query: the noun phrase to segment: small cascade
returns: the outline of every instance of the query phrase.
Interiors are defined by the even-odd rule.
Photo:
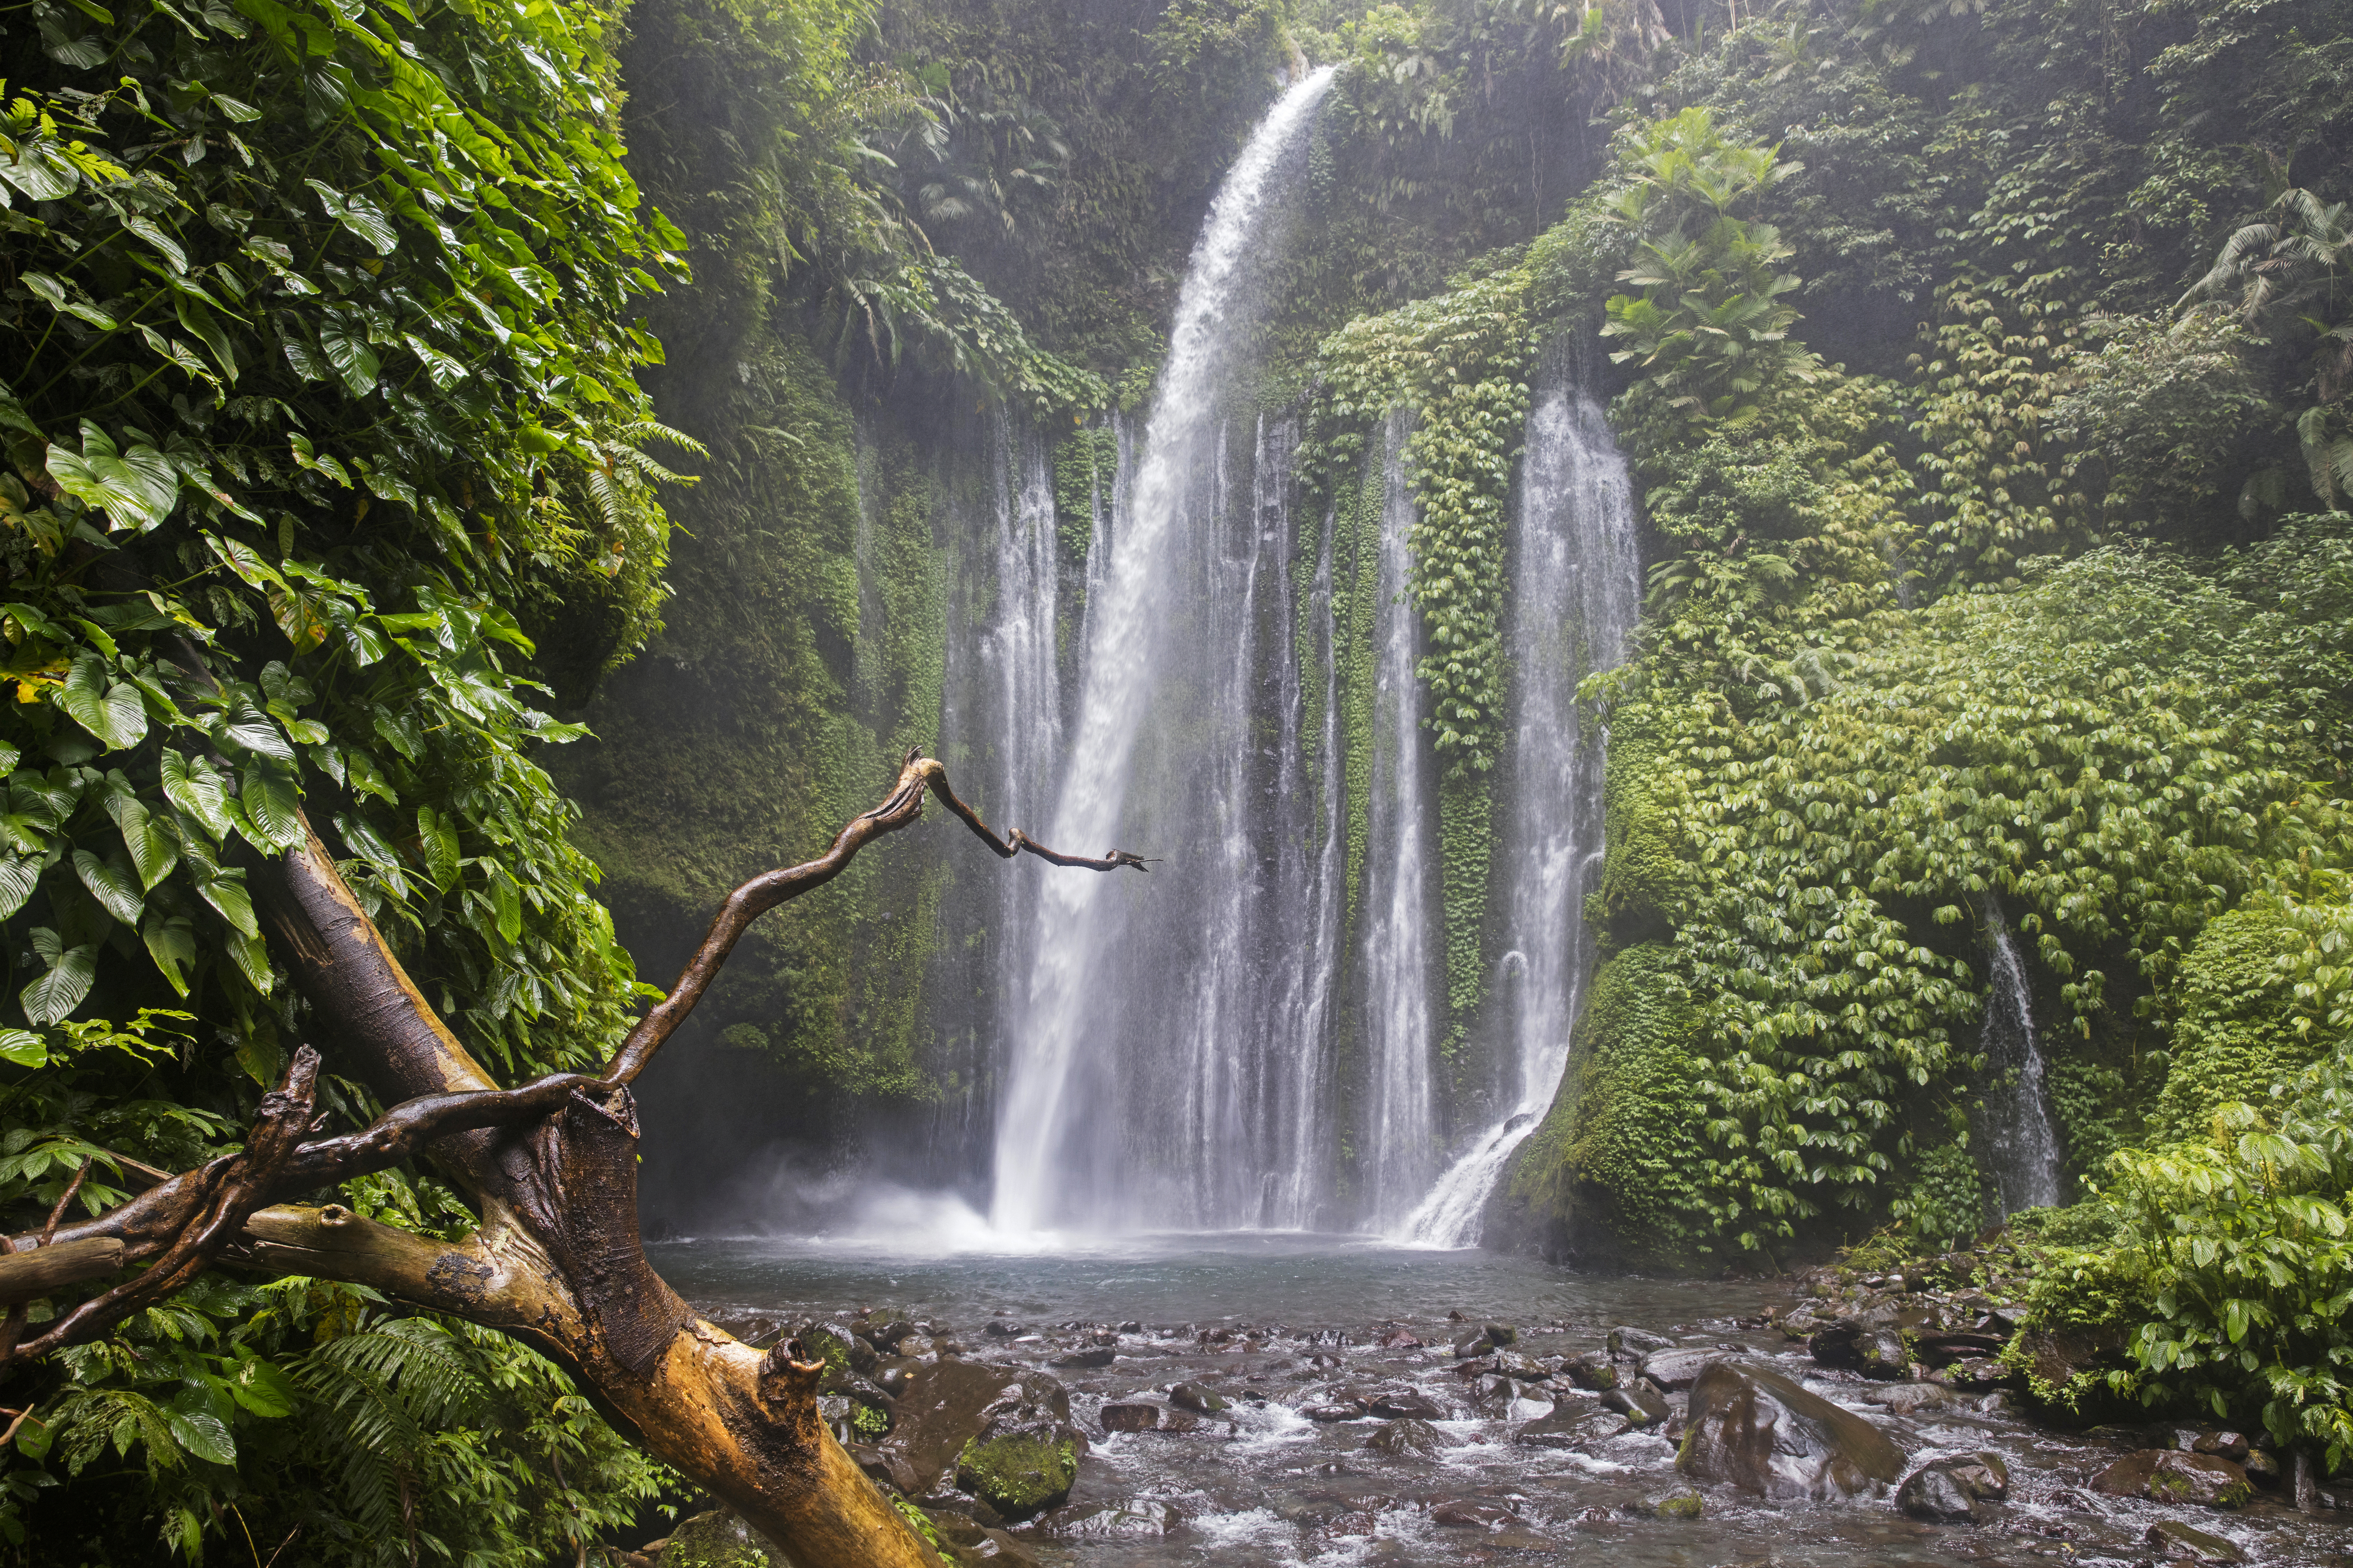
[[[1391,416],[1386,436],[1377,620],[1376,708],[1366,869],[1366,918],[1364,933],[1366,1143],[1364,1154],[1371,1221],[1377,1229],[1395,1225],[1425,1192],[1435,1164],[1431,1076],[1436,994],[1431,973],[1439,917],[1430,899],[1434,810],[1422,738],[1421,690],[1416,677],[1420,615],[1408,593],[1409,561],[1408,539],[1415,514],[1403,468],[1408,418],[1401,412]]]
[[[1040,837],[1096,854],[1113,845],[1169,856],[1149,879],[1060,875],[1038,882],[1024,994],[1010,999],[1008,1077],[998,1106],[992,1220],[1003,1231],[1300,1224],[1312,1151],[1277,1130],[1298,1126],[1302,1108],[1268,1089],[1302,1082],[1288,1064],[1324,1050],[1288,1017],[1271,1017],[1269,997],[1307,983],[1288,970],[1316,962],[1298,935],[1310,920],[1320,855],[1284,861],[1278,847],[1314,832],[1314,796],[1275,795],[1279,754],[1255,727],[1276,691],[1300,689],[1288,565],[1295,542],[1283,505],[1294,433],[1268,429],[1244,458],[1225,412],[1227,387],[1263,300],[1265,275],[1304,175],[1304,134],[1334,74],[1325,68],[1283,92],[1226,176],[1190,259],[1155,403],[1133,458],[1123,430],[1121,483],[1090,551],[1079,706],[1065,740],[1059,795]]]
[[[1981,1044],[1987,1061],[1987,1091],[1980,1131],[1986,1149],[1985,1165],[1993,1180],[2003,1217],[2026,1207],[2057,1205],[2063,1202],[2060,1145],[2048,1101],[2043,1058],[2033,1018],[2028,973],[2014,933],[1997,906],[1989,910],[1988,934],[1991,987],[1988,996]]]
[[[1640,566],[1630,476],[1597,403],[1569,387],[1566,374],[1548,373],[1529,414],[1514,550],[1510,639],[1514,673],[1514,725],[1505,852],[1511,945],[1499,974],[1516,1068],[1516,1096],[1502,1118],[1478,1136],[1394,1233],[1418,1245],[1451,1247],[1476,1245],[1486,1200],[1514,1152],[1543,1117],[1561,1081],[1591,959],[1582,904],[1602,861],[1605,733],[1578,710],[1576,692],[1585,676],[1621,663],[1640,609]]]

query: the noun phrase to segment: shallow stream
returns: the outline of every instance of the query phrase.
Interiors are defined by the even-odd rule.
[[[1254,1233],[1137,1238],[1044,1251],[897,1254],[867,1241],[700,1238],[649,1248],[657,1268],[705,1314],[744,1333],[886,1305],[938,1325],[967,1359],[1038,1367],[1091,1340],[1088,1329],[1118,1329],[1115,1361],[1103,1369],[1052,1369],[1071,1392],[1072,1420],[1094,1441],[1069,1504],[1017,1534],[1041,1564],[1508,1564],[1577,1559],[1623,1568],[1860,1568],[1870,1563],[2142,1563],[2157,1555],[2142,1540],[2155,1521],[2176,1518],[2233,1542],[2256,1563],[2353,1565],[2353,1514],[2299,1515],[2271,1493],[2239,1512],[2162,1507],[2090,1494],[2087,1479],[2138,1442],[2127,1436],[2056,1432],[1964,1399],[1896,1417],[1881,1403],[1891,1387],[1820,1367],[1760,1317],[1789,1296],[1771,1285],[1679,1282],[1581,1275],[1526,1258],[1473,1251],[1411,1250],[1358,1237]],[[1651,1518],[1635,1510],[1677,1486],[1672,1443],[1632,1431],[1583,1452],[1514,1445],[1513,1432],[1546,1411],[1541,1399],[1482,1403],[1455,1370],[1450,1314],[1516,1326],[1525,1352],[1537,1358],[1599,1349],[1612,1326],[1634,1325],[1683,1342],[1771,1355],[1810,1389],[1885,1424],[1915,1463],[1942,1453],[1995,1448],[2011,1468],[2010,1499],[1980,1525],[1931,1526],[1904,1518],[1888,1500],[1771,1505],[1711,1488],[1698,1520]],[[1305,1406],[1411,1385],[1443,1411],[1431,1425],[1454,1445],[1433,1457],[1388,1457],[1366,1447],[1377,1417],[1318,1425],[1299,1413]],[[1231,1403],[1194,1432],[1102,1434],[1103,1404],[1161,1391],[1182,1380],[1208,1386]],[[1020,1338],[987,1332],[990,1322],[1021,1325]],[[1485,1522],[1441,1524],[1433,1512]]]

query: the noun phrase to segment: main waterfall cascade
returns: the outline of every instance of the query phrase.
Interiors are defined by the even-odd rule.
[[[1514,546],[1510,638],[1514,684],[1507,837],[1502,857],[1509,912],[1503,974],[1517,1093],[1502,1118],[1477,1138],[1395,1232],[1405,1240],[1443,1247],[1475,1245],[1486,1200],[1514,1151],[1540,1121],[1560,1085],[1592,955],[1581,908],[1602,858],[1605,732],[1577,702],[1582,678],[1622,662],[1640,609],[1640,563],[1630,476],[1598,405],[1556,373],[1546,375],[1529,413]]]
[[[1234,490],[1223,415],[1239,345],[1264,305],[1266,277],[1304,172],[1305,132],[1334,74],[1325,68],[1282,95],[1227,175],[1193,253],[1135,471],[1091,558],[1079,697],[1049,833],[1054,844],[1142,845],[1168,861],[1150,880],[1060,877],[1043,885],[1029,945],[1028,994],[1008,998],[1009,1054],[998,1110],[993,1219],[1001,1229],[1303,1224],[1308,1217],[1276,1198],[1314,1185],[1274,1163],[1314,1157],[1275,1131],[1301,1121],[1264,1091],[1287,1080],[1279,1066],[1319,1042],[1271,1037],[1262,1008],[1269,967],[1311,963],[1295,889],[1254,857],[1269,749],[1250,725],[1255,688],[1297,679],[1289,621],[1287,474]],[[1264,808],[1310,815],[1313,799],[1293,798]]]
[[[980,784],[991,819],[1077,848],[1129,847],[1157,858],[1148,879],[1012,875],[963,903],[934,971],[955,993],[955,1102],[941,1107],[940,1132],[988,1171],[990,1221],[998,1233],[1365,1226],[1436,1246],[1472,1245],[1487,1195],[1558,1087],[1589,957],[1579,911],[1600,855],[1602,736],[1575,702],[1579,679],[1622,658],[1639,596],[1630,483],[1599,409],[1557,363],[1539,379],[1514,515],[1509,637],[1515,732],[1496,797],[1502,995],[1493,1103],[1509,1108],[1449,1155],[1437,1048],[1445,1005],[1438,778],[1420,681],[1421,617],[1409,591],[1413,515],[1402,412],[1381,432],[1364,509],[1299,505],[1296,416],[1256,397],[1246,352],[1304,174],[1306,132],[1329,77],[1318,74],[1281,99],[1226,179],[1198,242],[1155,399],[1144,420],[1113,417],[1115,458],[1077,492],[1092,527],[1083,563],[1061,552],[1053,453],[1039,436],[998,426],[985,500],[958,521],[942,750]],[[1350,680],[1370,723],[1349,734]]]
[[[2014,933],[1998,908],[1989,909],[1987,931],[1991,983],[1987,1001],[1981,1045],[1987,1059],[1985,1109],[1980,1120],[1987,1148],[1986,1170],[1992,1178],[2003,1216],[2027,1207],[2062,1205],[2062,1156],[2048,1099],[2043,1059],[2032,1014],[2027,973]]]

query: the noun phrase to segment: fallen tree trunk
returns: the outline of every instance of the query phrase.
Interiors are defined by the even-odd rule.
[[[271,934],[311,1009],[309,1026],[344,1075],[364,1081],[391,1109],[367,1130],[316,1139],[310,1089],[322,1058],[306,1045],[264,1106],[246,1149],[172,1178],[102,1216],[18,1239],[19,1253],[0,1257],[0,1306],[155,1260],[74,1308],[36,1341],[0,1342],[0,1366],[90,1338],[216,1261],[370,1286],[394,1299],[505,1332],[555,1360],[615,1423],[782,1547],[800,1568],[937,1568],[938,1557],[833,1438],[817,1410],[822,1362],[800,1359],[797,1342],[759,1352],[698,1318],[644,1258],[637,1215],[638,1120],[629,1086],[702,995],[744,931],[758,915],[832,879],[866,843],[917,820],[929,793],[1007,859],[1028,852],[1058,866],[1105,870],[1147,864],[1123,850],[1094,858],[1062,855],[1014,832],[1001,837],[952,792],[941,763],[910,752],[889,798],[845,827],[819,859],[757,877],[730,896],[671,992],[631,1031],[599,1078],[565,1073],[501,1090],[424,1000],[343,879],[317,836],[254,875]],[[480,1228],[448,1243],[366,1220],[341,1205],[285,1206],[280,1201],[422,1154],[448,1174],[477,1205]]]

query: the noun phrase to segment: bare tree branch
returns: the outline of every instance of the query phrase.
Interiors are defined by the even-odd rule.
[[[1145,858],[1115,848],[1098,859],[1064,855],[1039,845],[1018,830],[1001,838],[950,787],[943,763],[909,751],[892,795],[881,805],[845,826],[823,857],[798,866],[771,871],[747,881],[731,893],[668,995],[632,1029],[601,1075],[607,1083],[631,1083],[702,998],[745,930],[761,915],[834,879],[868,842],[919,820],[926,789],[935,795],[1000,858],[1010,859],[1025,850],[1059,866],[1102,870],[1128,867],[1148,869]]]

